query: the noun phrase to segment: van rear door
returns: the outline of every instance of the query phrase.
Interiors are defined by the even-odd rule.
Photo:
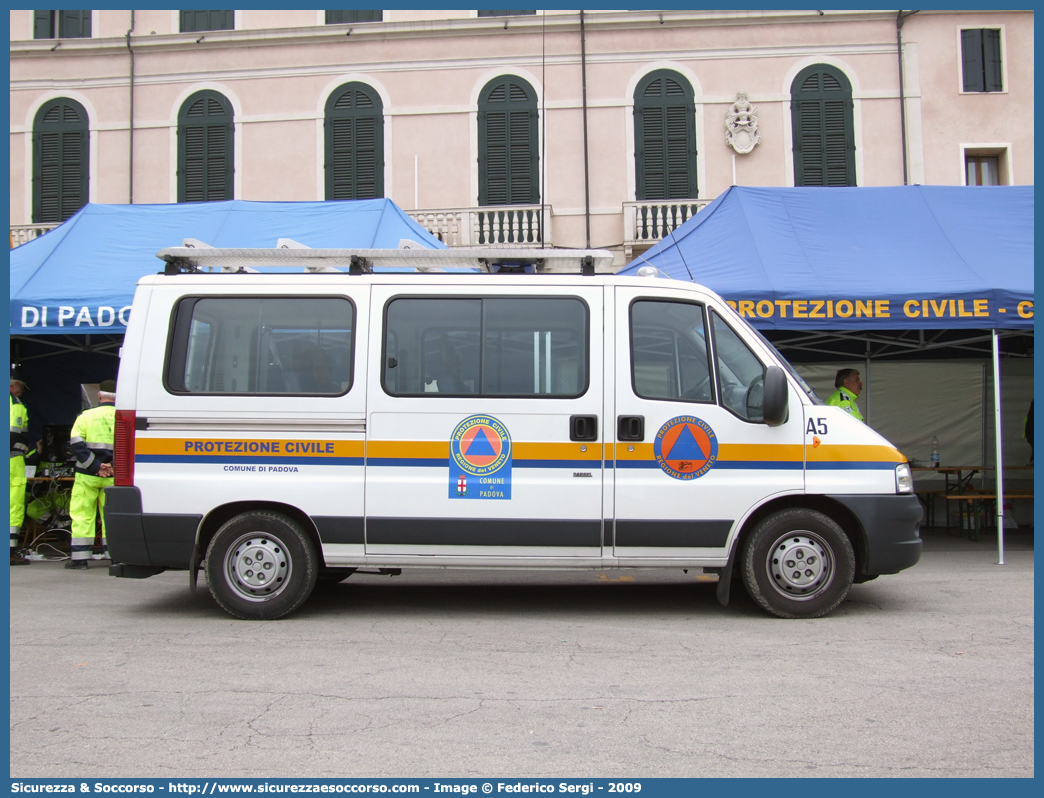
[[[370,555],[517,558],[597,558],[601,556],[603,365],[602,287],[472,283],[449,286],[373,286],[374,353],[369,372],[366,465],[366,554]]]

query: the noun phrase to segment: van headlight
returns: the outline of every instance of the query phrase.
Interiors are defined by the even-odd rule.
[[[895,468],[896,492],[900,494],[908,494],[913,492],[913,482],[912,473],[909,464],[904,463],[899,465]]]

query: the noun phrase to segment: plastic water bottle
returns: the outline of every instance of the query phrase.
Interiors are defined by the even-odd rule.
[[[931,441],[932,447],[931,458],[932,468],[938,468],[940,464],[940,459],[937,436],[933,436]]]

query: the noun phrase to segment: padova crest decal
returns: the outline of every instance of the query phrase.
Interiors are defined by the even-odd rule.
[[[654,440],[654,452],[657,464],[667,475],[680,480],[693,480],[706,474],[715,464],[718,454],[718,440],[712,428],[704,420],[691,416],[678,416],[667,421],[658,431]]]
[[[505,426],[494,417],[483,415],[473,415],[460,422],[453,431],[450,442],[449,475],[449,498],[478,499],[511,499],[511,481],[512,467],[511,438]]]

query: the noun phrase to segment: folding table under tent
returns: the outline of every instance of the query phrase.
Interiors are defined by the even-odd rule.
[[[1000,187],[911,186],[854,188],[757,188],[733,186],[691,219],[665,234],[661,241],[625,267],[620,274],[652,273],[706,285],[727,300],[743,317],[762,330],[807,331],[807,342],[827,335],[869,341],[879,332],[883,340],[916,353],[970,344],[987,330],[992,344],[997,465],[1003,465],[1000,419],[999,337],[1006,332],[1033,335],[1034,186]],[[998,551],[1003,564],[1003,476],[997,468]],[[919,331],[914,338],[888,331]],[[957,332],[968,331],[963,342]]]
[[[232,201],[154,205],[120,205],[88,204],[58,228],[10,251],[10,329],[12,362],[17,362],[31,389],[27,401],[34,431],[43,423],[54,423],[80,412],[79,384],[116,376],[118,349],[122,342],[137,281],[144,275],[162,271],[164,265],[155,255],[163,247],[180,246],[187,237],[217,247],[275,247],[279,238],[288,238],[312,248],[398,248],[405,239],[427,249],[446,247],[387,198],[370,200],[314,202],[278,202]]]

